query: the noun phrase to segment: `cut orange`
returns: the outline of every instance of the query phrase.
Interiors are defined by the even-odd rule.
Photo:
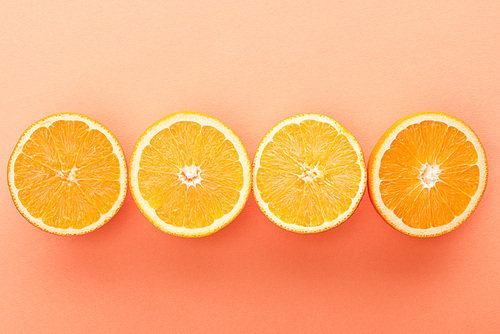
[[[121,206],[126,195],[127,183],[127,168],[123,151],[114,135],[105,127],[89,117],[73,113],[62,113],[49,116],[31,125],[20,138],[10,158],[8,166],[8,182],[10,191],[15,204],[22,216],[35,226],[47,232],[63,235],[76,235],[90,232],[102,226],[114,216]]]
[[[249,157],[240,139],[230,128],[215,118],[195,112],[179,112],[165,117],[151,126],[141,135],[134,148],[130,163],[130,185],[133,196],[139,208],[146,218],[159,229],[172,235],[188,237],[200,237],[214,233],[230,223],[240,212],[244,206],[250,192],[251,182],[251,173]]]
[[[317,114],[304,114],[285,119],[277,124],[265,135],[258,148],[254,159],[253,178],[254,196],[263,213],[274,223],[287,230],[299,233],[311,233],[324,231],[333,228],[346,220],[354,211],[362,198],[366,185],[366,170],[362,151],[360,145],[352,134],[336,121],[329,117]]]
[[[374,148],[369,161],[369,193],[375,208],[385,221],[398,230],[409,235],[419,237],[428,237],[441,235],[451,231],[464,222],[476,208],[484,193],[487,181],[487,162],[484,149],[477,136],[468,125],[453,116],[436,112],[425,112],[408,116],[398,121],[386,131]]]

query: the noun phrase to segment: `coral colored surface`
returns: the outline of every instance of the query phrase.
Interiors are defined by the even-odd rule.
[[[129,193],[121,210],[104,228],[83,237],[55,237],[33,227],[18,214],[9,196],[5,175],[0,182],[0,333],[152,333],[157,332],[268,333],[399,333],[498,333],[500,308],[500,144],[500,5],[498,1],[130,1],[1,1],[0,5],[0,131],[0,174],[6,175],[7,158],[22,132],[33,122],[54,112],[71,111],[87,114],[113,130],[129,157],[136,139],[152,122],[173,111],[192,110],[214,115],[238,132],[251,155],[268,129],[287,116],[311,111],[335,117],[357,137],[367,157],[381,134],[396,120],[410,113],[429,110],[448,112],[464,120],[477,132],[487,151],[491,174],[485,196],[470,220],[450,234],[429,240],[413,239],[392,229],[377,216],[366,194],[354,215],[339,227],[318,235],[298,235],[282,230],[266,220],[251,197],[241,214],[232,224],[208,238],[189,240],[165,235],[143,218]]]

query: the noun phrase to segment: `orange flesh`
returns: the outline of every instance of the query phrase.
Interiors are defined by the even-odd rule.
[[[85,122],[77,121],[60,120],[53,122],[49,127],[40,127],[33,132],[30,138],[24,145],[14,164],[15,180],[15,186],[19,190],[18,197],[22,204],[33,217],[42,219],[44,224],[52,227],[65,229],[69,228],[80,229],[97,222],[103,214],[109,211],[118,198],[120,190],[120,184],[118,180],[120,175],[119,161],[110,142],[102,132],[90,128]]]
[[[162,130],[156,134],[142,152],[140,160],[140,168],[138,172],[138,182],[141,195],[155,211],[160,219],[173,226],[191,228],[200,228],[208,226],[231,211],[238,201],[243,184],[243,167],[239,160],[239,156],[233,144],[226,138],[222,132],[211,126],[202,126],[198,123],[189,121],[181,121],[173,124],[168,128]],[[188,184],[182,182],[182,178],[188,178],[181,172],[187,166],[196,166],[198,171],[195,179],[200,183]]]
[[[293,123],[285,126],[278,131],[270,142],[263,149],[256,179],[260,195],[273,214],[285,223],[308,227],[319,226],[326,222],[332,221],[348,210],[359,189],[361,178],[361,170],[356,152],[345,136],[328,123],[312,120],[306,120],[299,123]]]
[[[381,197],[385,205],[399,217],[410,227],[423,229],[441,226],[449,223],[457,216],[464,212],[473,196],[477,191],[479,183],[478,155],[472,143],[466,139],[466,135],[454,127],[438,121],[423,121],[420,123],[411,125],[400,132],[382,158],[379,172]],[[426,166],[434,166],[439,169],[439,173],[434,182],[426,184],[421,175]]]

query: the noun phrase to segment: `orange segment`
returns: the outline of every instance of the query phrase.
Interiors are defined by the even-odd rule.
[[[174,145],[177,151],[174,155],[178,155],[180,159],[182,166],[186,165],[187,166],[193,165],[194,161],[199,154],[200,149],[201,125],[195,122],[180,121],[173,124],[168,128],[171,134],[173,139]]]
[[[121,175],[120,162],[118,156],[114,153],[113,153],[102,157],[102,158],[90,161],[88,164],[81,167],[80,168],[76,167],[74,173],[76,179],[90,179],[105,180],[114,181],[119,179]]]
[[[30,139],[25,142],[23,149],[23,155],[28,156],[39,164],[55,170],[61,170],[61,164],[59,160],[59,157],[54,140],[50,133],[49,129],[46,127],[39,127],[31,134]],[[20,164],[21,166],[24,164]]]
[[[216,184],[222,187],[230,188],[238,192],[243,188],[243,167],[234,144],[227,140],[225,141],[221,143],[215,142],[217,147],[210,156],[201,156],[198,162],[202,171],[201,174],[202,179]]]
[[[58,159],[61,164],[61,170],[65,172],[71,170],[76,164],[78,158],[79,158],[81,149],[83,145],[82,144],[85,140],[89,132],[89,127],[85,122],[69,120],[59,120],[52,123],[48,128],[50,136],[52,139],[52,143],[57,155]]]
[[[137,204],[146,217],[160,230],[175,235],[189,237],[205,236],[219,230],[233,220],[242,208],[250,191],[250,164],[247,153],[239,139],[232,130],[219,121],[209,116],[191,112],[182,112],[168,116],[151,126],[139,139],[132,154],[130,178],[132,193]]]
[[[86,199],[100,214],[104,214],[110,211],[113,205],[118,199],[120,192],[120,183],[118,180],[114,181],[107,180],[89,179],[91,180],[84,179],[80,179],[77,184],[83,195],[84,194]]]
[[[203,163],[207,164],[211,160],[217,156],[217,152],[221,151],[221,146],[226,140],[225,135],[215,127],[207,125],[204,125],[201,130],[201,134],[199,138],[199,150],[196,151],[195,164],[200,165]]]
[[[20,186],[18,189],[17,197],[23,207],[25,207],[34,218],[40,218],[45,210],[49,208],[49,203],[53,197],[53,194],[56,193],[61,184],[55,177],[51,177],[52,171],[43,167],[32,165],[33,175],[24,178],[25,173],[20,173],[20,175],[15,177],[15,184]],[[15,161],[19,170],[25,169],[21,167],[26,160],[21,157]],[[44,173],[45,173],[50,176],[45,177]]]
[[[456,189],[459,189],[472,198],[479,188],[480,170],[477,165],[459,165],[457,166],[448,168],[443,170],[439,175],[440,179],[443,183],[447,184]]]
[[[81,145],[77,158],[76,165],[77,168],[81,168],[92,164],[96,161],[101,160],[111,155],[114,156],[114,151],[113,147],[111,143],[107,138],[105,134],[98,130],[94,129],[88,131]],[[116,168],[118,165],[115,163],[112,165]]]
[[[86,197],[77,184],[73,182],[74,183],[61,183],[58,188],[54,191],[52,199],[47,203],[47,207],[42,216],[42,219],[46,225],[60,229],[82,229],[94,223],[99,220],[101,216],[98,210]]]
[[[475,133],[463,122],[451,116],[440,113],[421,113],[406,117],[396,123],[384,134],[375,147],[370,158],[370,196],[377,210],[390,225],[407,234],[420,237],[440,235],[450,231],[459,225],[474,211],[485,189],[487,177],[487,165],[484,150]]]
[[[141,169],[138,172],[138,181],[139,189],[143,198],[147,201],[150,207],[155,210],[159,209],[167,201],[170,194],[177,193],[181,187],[182,182],[179,182],[179,175],[172,173],[162,173],[155,170]]]
[[[216,220],[221,218],[232,210],[239,197],[239,192],[232,189],[225,189],[213,183],[206,181],[202,181],[200,187],[185,187],[178,186],[171,189],[165,197],[164,203],[160,208],[156,210],[157,215],[164,221],[171,222],[172,226],[194,229],[205,228],[210,225]]]
[[[305,114],[286,119],[279,123],[268,132],[259,146],[254,161],[254,194],[261,210],[277,225],[293,232],[308,233],[323,231],[338,225],[350,216],[358,204],[366,186],[366,171],[360,146],[352,135],[333,119],[322,115],[312,114]]]
[[[117,212],[124,198],[126,191],[126,165],[123,152],[116,139],[104,126],[85,116],[71,113],[65,113],[50,116],[39,121],[26,130],[18,142],[9,162],[8,179],[12,197],[20,213],[35,226],[52,233],[66,235],[73,235],[87,233],[101,226]]]

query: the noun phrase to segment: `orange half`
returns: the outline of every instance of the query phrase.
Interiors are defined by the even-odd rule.
[[[10,158],[8,166],[8,182],[11,195],[18,210],[30,223],[47,232],[63,235],[76,235],[90,232],[103,225],[114,216],[123,203],[127,188],[127,169],[123,150],[114,135],[105,127],[96,121],[86,116],[73,113],[62,113],[49,116],[35,123],[26,130],[19,140]]]
[[[419,237],[430,237],[444,234],[454,229],[464,222],[474,211],[482,197],[486,187],[488,170],[485,152],[477,136],[468,125],[453,116],[436,112],[425,112],[411,115],[400,120],[390,127],[379,140],[372,152],[369,163],[369,191],[371,199],[377,211],[391,226],[408,235]]]
[[[179,112],[165,117],[151,126],[141,135],[134,148],[130,163],[130,185],[133,196],[139,208],[148,220],[160,230],[173,235],[187,237],[200,237],[214,233],[230,223],[240,213],[250,193],[251,179],[250,161],[242,142],[232,130],[220,121],[212,117],[194,112]]]
[[[288,118],[278,123],[265,135],[258,148],[254,159],[253,174],[253,187],[255,199],[263,213],[275,224],[289,231],[300,233],[313,233],[328,230],[345,221],[354,211],[362,198],[366,185],[366,170],[362,150],[354,136],[334,119],[320,114],[303,114]]]

